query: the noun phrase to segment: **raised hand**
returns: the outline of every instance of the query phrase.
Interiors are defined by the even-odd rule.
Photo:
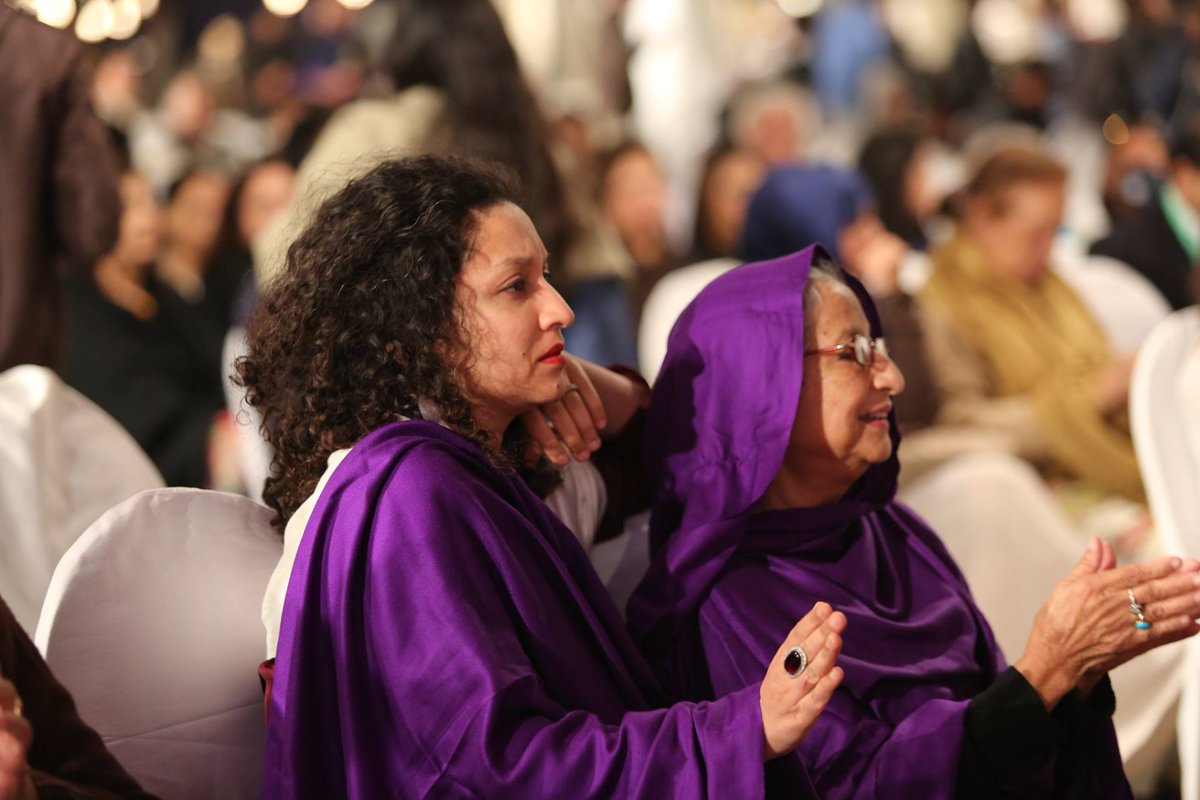
[[[564,374],[564,394],[558,399],[525,413],[521,418],[534,442],[550,461],[561,466],[567,464],[571,456],[580,461],[587,460],[600,445],[600,432],[607,424],[605,408],[590,376],[579,359],[567,354]]]
[[[1036,618],[1023,656],[1015,664],[1039,693],[1049,709],[1064,695],[1078,685],[1088,688],[1095,677],[1152,648],[1195,635],[1200,629],[1195,620],[1200,614],[1200,562],[1167,557],[1136,565],[1113,568],[1110,547],[1094,539],[1078,565],[1056,586]],[[1132,591],[1147,625],[1137,626],[1139,618],[1130,611]]]
[[[829,701],[843,677],[843,670],[835,664],[842,647],[841,633],[846,629],[847,620],[844,614],[834,611],[828,603],[819,602],[794,627],[770,663],[760,689],[760,694],[764,731],[764,760],[769,760],[791,751],[800,743]],[[791,652],[797,648],[803,651],[803,657]]]

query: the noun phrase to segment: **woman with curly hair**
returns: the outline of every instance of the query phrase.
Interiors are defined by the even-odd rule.
[[[845,617],[820,603],[793,628],[760,682],[711,702],[668,705],[578,542],[529,486],[546,468],[531,463],[521,416],[542,407],[568,443],[592,414],[610,434],[628,424],[641,398],[632,383],[605,371],[566,360],[561,332],[573,314],[547,280],[547,252],[506,177],[463,162],[426,156],[384,162],[327,201],[289,251],[286,273],[271,288],[250,328],[250,355],[238,365],[249,399],[262,413],[277,460],[263,496],[283,520],[308,513],[288,582],[270,704],[264,797],[506,797],[763,796],[763,761],[795,748],[841,679],[836,661]],[[584,379],[594,382],[609,405],[602,411],[583,409]],[[795,796],[812,796],[802,774]]]

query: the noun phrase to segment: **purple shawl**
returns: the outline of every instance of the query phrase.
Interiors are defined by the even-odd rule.
[[[264,791],[265,798],[486,797],[756,797],[763,793],[762,734],[757,685],[713,702],[666,704],[655,681],[576,539],[519,478],[494,468],[476,444],[431,422],[406,421],[385,425],[362,440],[332,475],[307,526],[287,590],[270,711]]]
[[[957,567],[936,535],[908,508],[894,500],[899,464],[897,456],[870,468],[837,504],[754,514],[752,509],[782,465],[798,402],[804,363],[803,289],[816,247],[783,258],[742,266],[713,281],[684,312],[671,333],[667,357],[656,383],[647,426],[650,468],[659,485],[651,525],[653,564],[628,606],[632,633],[669,685],[695,700],[758,681],[793,624],[818,600],[826,600],[849,617],[841,659],[846,679],[795,755],[773,762],[768,771],[768,790],[784,789],[806,769],[822,797],[936,798],[953,796],[967,704],[1005,668],[1003,658]],[[1040,794],[1053,779],[1051,768],[1012,788],[1022,796]],[[881,333],[873,302],[851,277],[875,337]]]

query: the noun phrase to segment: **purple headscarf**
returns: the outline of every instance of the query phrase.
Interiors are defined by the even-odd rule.
[[[487,797],[754,797],[763,795],[762,726],[757,685],[710,703],[679,703],[664,709],[665,699],[575,537],[516,475],[499,471],[474,442],[432,423],[414,420],[387,424],[360,441],[330,477],[310,519],[293,568],[285,603],[268,727],[264,798]],[[810,786],[802,784],[797,797],[813,797]]]
[[[798,404],[804,365],[803,290],[816,247],[786,257],[739,267],[712,282],[683,313],[670,336],[667,357],[656,382],[648,425],[648,452],[659,486],[651,527],[653,562],[628,608],[633,634],[668,683],[694,699],[758,681],[792,626],[818,600],[827,601],[849,618],[840,662],[845,671],[844,682],[797,751],[769,766],[768,787],[785,793],[803,765],[822,797],[936,798],[953,796],[968,702],[994,680],[1004,663],[989,627],[973,602],[962,576],[936,535],[910,510],[894,500],[899,464],[896,454],[868,469],[839,502],[817,507],[755,513],[754,508],[783,463]],[[852,278],[847,278],[870,322],[872,336],[881,335],[877,314],[867,292]],[[1008,788],[1034,791],[1053,775],[1030,776],[1033,785]]]

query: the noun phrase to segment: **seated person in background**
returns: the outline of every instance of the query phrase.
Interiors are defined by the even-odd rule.
[[[875,306],[860,284],[831,265],[810,266],[815,247],[786,258],[738,267],[708,285],[678,321],[655,389],[647,424],[647,450],[659,489],[651,521],[652,565],[629,605],[630,628],[668,687],[696,701],[744,686],[766,666],[771,643],[789,629],[792,609],[826,597],[849,618],[841,659],[845,678],[795,753],[768,765],[768,794],[781,797],[807,772],[822,798],[929,798],[1052,797],[1131,798],[1110,717],[1115,703],[1106,672],[1150,648],[1196,634],[1198,562],[1169,558],[1116,570],[1112,548],[1093,538],[1079,564],[1057,585],[1036,618],[1024,652],[1009,668],[959,571],[934,531],[894,497],[899,464],[892,399],[904,389],[904,377],[887,355]],[[1129,613],[1135,596],[1142,616]]]
[[[1075,292],[1050,269],[1051,247],[1062,218],[1066,173],[1058,163],[1032,150],[1013,148],[997,152],[982,163],[967,186],[964,217],[955,237],[932,251],[933,272],[918,297],[928,356],[940,397],[938,423],[975,428],[994,436],[995,446],[1030,461],[1047,477],[1067,480],[1060,493],[1066,510],[1091,533],[1119,536],[1123,547],[1134,551],[1141,542],[1148,545],[1142,502],[1143,491],[1125,414],[1133,355],[1114,355],[1101,328]],[[1109,511],[1118,504],[1128,512]]]
[[[242,279],[241,265],[215,258],[221,248],[232,184],[224,174],[206,171],[191,171],[172,185],[165,211],[163,246],[155,266],[155,277],[174,294],[180,307],[192,316],[197,335],[204,332],[218,359],[223,339],[232,322],[233,308]]]
[[[697,195],[695,224],[692,249],[684,263],[692,264],[719,258],[737,258],[747,211],[751,198],[766,176],[766,166],[754,153],[723,142],[714,148],[707,157],[701,174]]]
[[[95,265],[91,276],[69,276],[66,283],[67,353],[61,373],[64,380],[110,414],[127,429],[152,460],[169,486],[208,486],[207,448],[214,423],[224,404],[219,365],[207,337],[193,325],[193,317],[181,307],[182,303],[152,275],[160,239],[160,211],[145,181],[134,172],[124,173],[119,186],[123,205],[118,245]]]
[[[821,603],[763,655],[766,676],[708,704],[668,704],[575,537],[529,487],[549,485],[542,462],[532,462],[521,414],[560,401],[569,418],[583,418],[583,400],[565,380],[562,334],[573,314],[547,280],[547,253],[508,180],[483,167],[427,156],[384,162],[328,199],[289,250],[286,271],[267,290],[249,328],[250,354],[237,365],[249,402],[261,411],[276,459],[263,496],[281,524],[316,496],[288,581],[269,711],[264,797],[476,796],[499,797],[762,796],[763,762],[796,746],[841,677],[834,664],[845,619]],[[632,381],[615,378],[603,428],[618,433],[637,411],[644,390]],[[811,655],[802,681],[789,678],[787,653],[801,646]],[[329,457],[348,447],[350,453],[327,469]],[[807,783],[796,785],[796,797],[809,797]],[[597,383],[617,376],[590,374]]]
[[[251,166],[233,188],[224,218],[224,229],[219,238],[219,250],[214,254],[209,272],[220,285],[216,293],[230,301],[230,317],[224,328],[232,324],[242,325],[248,316],[256,296],[251,245],[255,238],[283,213],[291,200],[295,178],[295,169],[285,161],[270,158]]]
[[[941,199],[933,188],[929,173],[933,145],[931,139],[914,126],[905,125],[885,128],[872,134],[864,144],[859,155],[858,168],[870,186],[877,200],[879,217],[885,228],[916,250],[925,250],[929,244],[925,228],[937,212]]]
[[[36,800],[40,798],[63,800],[154,800],[153,796],[144,792],[106,749],[100,737],[79,718],[70,694],[54,678],[33,643],[20,627],[4,602],[0,599],[0,800]]]
[[[1109,235],[1092,245],[1090,252],[1124,261],[1142,274],[1158,289],[1175,310],[1195,303],[1192,287],[1193,274],[1200,254],[1200,131],[1191,131],[1170,145],[1170,164],[1166,178],[1143,204],[1116,221]]]

